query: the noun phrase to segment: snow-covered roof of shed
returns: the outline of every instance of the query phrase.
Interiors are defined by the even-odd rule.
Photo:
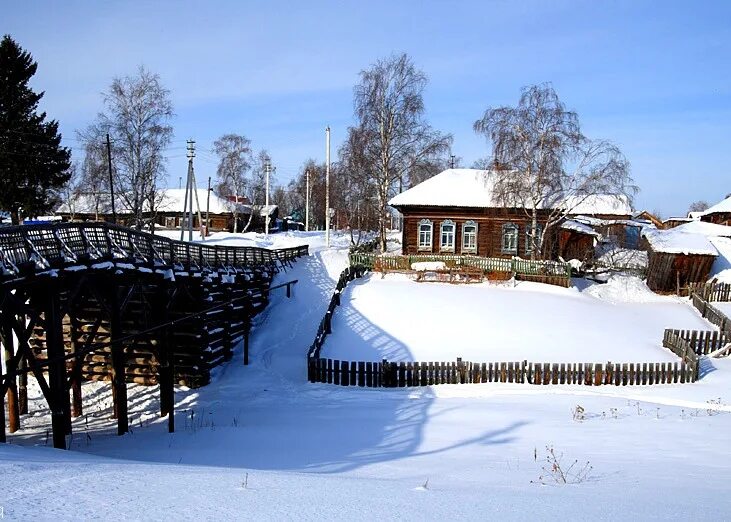
[[[569,213],[573,215],[603,215],[630,216],[634,213],[627,197],[622,195],[600,194],[595,195],[583,196],[571,196],[566,199],[566,207]]]
[[[602,235],[596,231],[591,227],[585,224],[578,221],[572,219],[568,219],[561,224],[561,228],[596,237],[600,237]]]
[[[731,195],[717,204],[710,207],[704,211],[699,214],[701,215],[707,215],[715,213],[731,213]]]
[[[705,255],[718,256],[718,251],[705,235],[693,233],[684,232],[676,227],[668,230],[662,230],[647,228],[642,230],[642,234],[647,240],[652,250],[656,252],[680,254]]]
[[[451,206],[485,208],[502,206],[495,198],[494,190],[495,176],[493,171],[473,169],[448,169],[395,196],[388,203],[392,206]]]
[[[731,226],[727,226],[708,222],[698,221],[691,221],[675,227],[675,229],[686,233],[694,233],[703,235],[707,237],[731,237]]]

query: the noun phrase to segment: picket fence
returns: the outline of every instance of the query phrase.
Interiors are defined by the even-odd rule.
[[[325,339],[332,332],[332,317],[336,308],[341,303],[341,294],[349,282],[364,275],[369,269],[360,264],[348,267],[341,273],[327,310],[307,355],[308,382],[348,386],[370,387],[374,388],[498,382],[503,383],[526,383],[538,385],[567,384],[595,386],[602,385],[646,385],[695,382],[699,377],[699,352],[708,353],[714,347],[728,339],[726,333],[677,330],[665,330],[663,345],[681,358],[680,362],[604,363],[542,363],[524,361],[502,362],[473,362],[460,360],[448,362],[391,362],[384,360],[380,362],[339,360],[319,357]]]
[[[691,300],[693,305],[701,314],[705,318],[714,325],[718,326],[721,331],[728,334],[731,334],[731,319],[720,310],[708,302],[699,294],[695,293],[691,293]]]
[[[702,300],[713,302],[711,301],[726,302],[731,301],[731,283],[720,283],[712,281],[713,282],[689,283],[687,286],[689,295],[697,294]]]
[[[537,281],[566,287],[570,286],[571,270],[570,264],[556,261],[534,261],[517,258],[509,259],[451,254],[426,254],[399,256],[381,256],[371,253],[354,252],[350,254],[350,266],[362,266],[371,270],[384,271],[410,271],[412,263],[441,261],[459,266],[466,266],[479,268],[486,273],[497,272],[513,274],[519,279]]]
[[[537,385],[564,384],[593,386],[606,385],[646,385],[695,382],[698,378],[698,361],[688,362],[684,359],[679,362],[621,363],[533,363],[528,361],[479,363],[458,360],[450,362],[377,362],[335,360],[326,358],[310,358],[308,362],[308,378],[310,382],[340,385],[379,388],[425,386],[449,384],[496,383],[525,383]]]

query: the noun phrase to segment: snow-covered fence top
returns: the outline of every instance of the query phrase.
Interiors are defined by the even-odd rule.
[[[86,262],[110,259],[126,259],[150,266],[164,266],[181,265],[185,267],[205,268],[255,266],[272,266],[278,263],[286,263],[308,253],[308,245],[276,250],[253,247],[234,247],[177,241],[164,237],[109,223],[90,222],[86,223],[54,223],[0,228],[0,268],[4,276],[16,276],[22,273],[55,268],[72,266]]]

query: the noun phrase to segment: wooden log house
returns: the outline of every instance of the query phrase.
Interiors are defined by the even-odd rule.
[[[434,254],[441,253],[470,254],[488,257],[530,257],[533,244],[532,238],[534,233],[541,237],[551,210],[539,208],[537,230],[533,231],[530,217],[525,208],[507,206],[498,201],[494,191],[495,175],[492,171],[470,169],[449,169],[392,198],[389,203],[403,215],[402,249],[404,254]],[[572,214],[582,214],[605,218],[630,219],[632,212],[626,200],[614,196],[598,195],[575,204],[567,202]],[[578,230],[574,227],[555,231],[545,242],[548,253],[545,257],[565,256],[577,250],[585,251],[594,240],[594,236],[586,230]]]

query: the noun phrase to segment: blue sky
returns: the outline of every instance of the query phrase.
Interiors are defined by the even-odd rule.
[[[671,215],[683,214],[692,200],[705,199],[714,204],[731,191],[731,173],[727,160],[731,138],[731,2],[474,1],[456,2],[236,2],[149,2],[4,1],[0,18],[0,32],[9,33],[40,62],[33,86],[46,92],[42,107],[59,122],[68,146],[77,147],[74,131],[86,125],[101,108],[101,93],[115,77],[133,73],[140,63],[160,75],[165,86],[171,90],[176,113],[174,142],[169,152],[169,185],[177,186],[179,176],[185,175],[184,141],[191,136],[199,143],[196,171],[200,183],[215,172],[215,160],[209,151],[213,139],[226,132],[247,134],[256,148],[268,148],[282,183],[294,176],[306,158],[324,159],[324,127],[331,125],[335,150],[352,120],[352,89],[360,72],[379,57],[406,51],[431,79],[425,97],[428,118],[434,127],[454,135],[454,151],[468,165],[488,153],[486,142],[472,131],[472,124],[491,105],[516,104],[521,86],[550,81],[568,107],[577,111],[586,135],[616,142],[631,162],[633,175],[641,190],[635,206]]]

